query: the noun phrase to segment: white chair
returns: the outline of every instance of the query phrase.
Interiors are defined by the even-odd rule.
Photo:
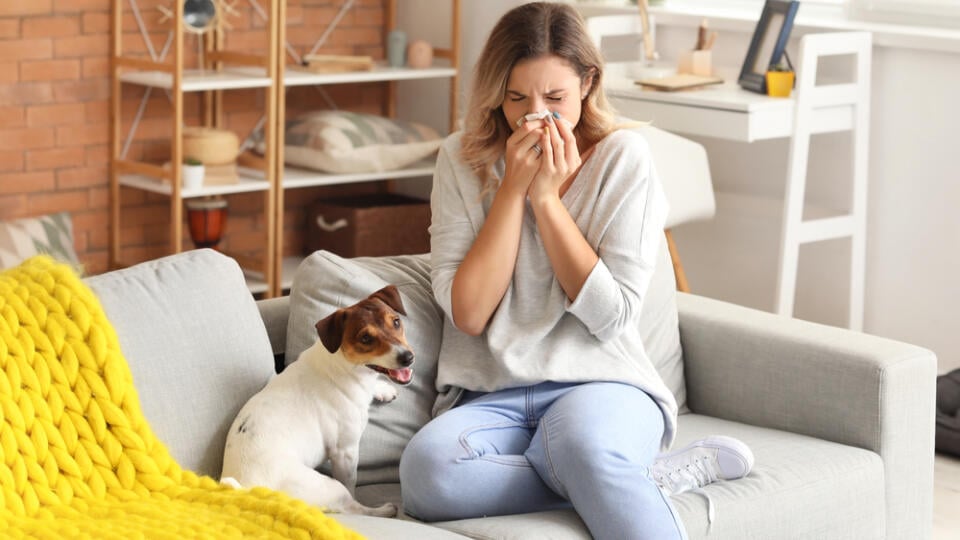
[[[663,184],[665,193],[670,205],[670,210],[665,227],[665,233],[677,281],[677,289],[683,292],[690,291],[680,257],[672,236],[671,228],[686,223],[709,219],[715,215],[716,208],[714,194],[706,150],[701,144],[649,125],[641,128],[651,150],[655,166]]]

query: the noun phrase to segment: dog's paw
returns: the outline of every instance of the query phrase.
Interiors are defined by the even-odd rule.
[[[388,403],[394,401],[398,396],[399,392],[396,387],[388,383],[378,384],[375,390],[373,396],[376,401],[383,403]]]
[[[243,489],[239,482],[235,479],[231,477],[226,477],[221,479],[220,483],[231,487],[235,489]]]
[[[380,517],[390,518],[398,516],[399,508],[397,504],[391,503],[386,503],[378,507],[373,508],[369,515]]]

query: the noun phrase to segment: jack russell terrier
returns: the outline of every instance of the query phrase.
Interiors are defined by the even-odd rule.
[[[261,486],[279,490],[328,511],[390,517],[397,515],[397,506],[391,502],[375,508],[362,505],[354,499],[361,434],[367,425],[371,399],[389,403],[398,396],[398,388],[379,377],[381,373],[397,384],[407,385],[412,381],[414,354],[406,340],[399,314],[406,315],[397,287],[389,285],[352,306],[338,310],[315,325],[319,339],[245,404],[230,428],[226,442],[221,481],[236,488]],[[332,478],[314,470],[328,459],[332,462]]]

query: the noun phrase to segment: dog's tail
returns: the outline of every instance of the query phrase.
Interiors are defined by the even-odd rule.
[[[231,487],[235,489],[242,489],[242,487],[236,479],[232,477],[225,477],[220,480],[220,483]]]

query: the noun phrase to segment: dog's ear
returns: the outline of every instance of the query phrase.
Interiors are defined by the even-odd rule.
[[[381,300],[395,311],[403,315],[407,315],[403,306],[399,292],[396,286],[392,285],[387,285],[387,286],[378,291],[375,292],[369,297]]]
[[[341,346],[344,330],[344,325],[346,318],[346,313],[342,308],[316,323],[315,327],[319,337],[325,348],[331,353],[335,353]]]

